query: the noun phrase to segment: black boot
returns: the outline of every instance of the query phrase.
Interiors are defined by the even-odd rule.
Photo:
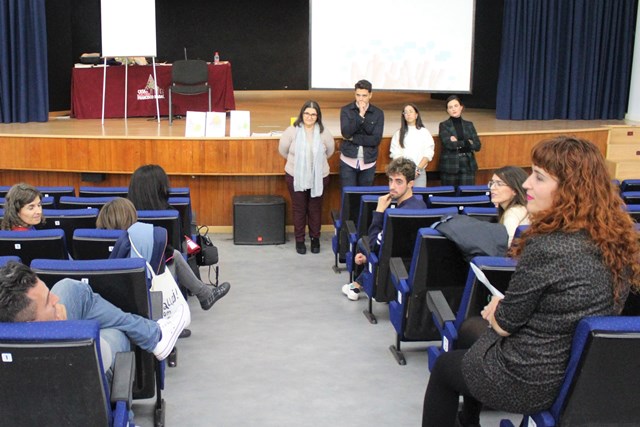
[[[306,246],[304,242],[296,242],[296,250],[298,254],[305,254],[306,252]]]
[[[313,238],[312,236],[311,241],[311,252],[315,254],[319,253],[320,251],[320,245],[319,238]]]

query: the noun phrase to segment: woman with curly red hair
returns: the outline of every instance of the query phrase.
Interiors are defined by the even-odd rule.
[[[482,312],[482,317],[488,321],[489,329],[467,350],[455,350],[442,355],[432,370],[424,401],[423,426],[479,425],[479,416],[483,403],[500,410],[519,413],[532,413],[551,407],[563,380],[575,327],[582,317],[620,314],[630,290],[640,290],[640,248],[631,217],[623,210],[623,203],[611,182],[602,154],[593,143],[578,138],[562,136],[539,143],[532,151],[532,173],[523,185],[527,193],[527,209],[531,217],[531,226],[511,250],[520,259],[503,299],[495,296]],[[463,410],[456,416],[460,393],[464,396]]]

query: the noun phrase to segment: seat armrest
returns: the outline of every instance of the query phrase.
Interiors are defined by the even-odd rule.
[[[405,294],[409,293],[410,289],[407,283],[408,275],[406,268],[403,263],[402,258],[398,257],[392,257],[390,260],[390,272],[393,283],[397,290]]]
[[[371,254],[369,238],[368,236],[363,236],[362,238],[358,240],[358,248],[362,254],[363,253],[369,260],[369,258]]]
[[[331,210],[331,215],[333,224],[336,229],[339,229],[341,225],[341,221],[340,212],[337,210]]]
[[[128,351],[130,352],[117,352],[115,360],[115,364],[111,389],[111,403],[115,404],[120,401],[123,402],[127,402],[127,408],[131,408],[132,396],[132,389],[135,376],[135,357],[134,352]]]
[[[344,223],[347,229],[348,236],[350,244],[353,244],[357,242],[358,238],[357,229],[354,222],[352,220],[348,220]]]
[[[455,316],[442,292],[438,290],[427,292],[427,307],[432,313],[434,318],[442,329],[446,322],[455,322]]]
[[[163,317],[163,310],[162,306],[163,302],[162,296],[162,292],[158,291],[149,291],[152,319],[153,320],[158,320]]]

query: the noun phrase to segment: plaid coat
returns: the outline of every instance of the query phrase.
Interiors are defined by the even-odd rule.
[[[452,120],[450,118],[439,124],[439,136],[442,143],[442,150],[440,155],[439,170],[445,173],[456,174],[459,170],[459,157],[458,150],[464,146],[464,141],[451,141],[451,136],[456,136],[456,131]],[[472,122],[462,119],[462,126],[465,139],[470,141],[472,152],[467,154],[470,160],[470,165],[474,173],[478,168],[477,163],[473,152],[481,150],[481,143],[474,126]]]

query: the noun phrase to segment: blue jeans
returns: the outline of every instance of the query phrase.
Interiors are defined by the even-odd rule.
[[[73,320],[97,320],[100,326],[101,334],[104,334],[103,339],[109,343],[114,357],[116,352],[128,350],[128,342],[126,350],[121,350],[124,345],[124,335],[143,350],[152,351],[160,340],[161,334],[160,328],[156,322],[133,314],[124,312],[92,291],[88,284],[70,279],[64,279],[56,283],[51,289],[51,292],[59,297],[61,303],[65,305],[68,319]],[[108,330],[114,329],[124,334]]]
[[[342,187],[351,186],[372,186],[375,176],[376,166],[363,170],[353,168],[341,160],[340,163],[340,175]]]

